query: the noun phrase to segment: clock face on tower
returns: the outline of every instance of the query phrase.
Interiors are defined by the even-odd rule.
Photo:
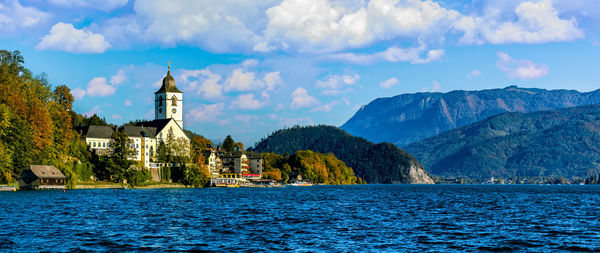
[[[172,110],[173,115],[174,114],[178,111],[174,108]]]

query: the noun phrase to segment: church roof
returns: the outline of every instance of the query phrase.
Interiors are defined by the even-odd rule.
[[[155,127],[141,126],[124,126],[123,129],[125,133],[126,133],[128,137],[143,137],[154,138],[156,134],[156,129]]]
[[[82,135],[86,138],[111,138],[111,137],[115,130],[111,127],[110,126],[106,126],[90,125],[91,126],[83,127],[81,129]]]
[[[183,93],[176,87],[174,78],[171,75],[170,70],[169,70],[166,76],[163,78],[162,85],[159,90],[155,92],[155,94],[165,92],[170,92]]]
[[[167,118],[169,119],[157,119],[150,121],[140,122],[136,123],[136,126],[140,126],[149,127],[155,128],[155,134],[158,133],[160,133],[167,125],[171,120],[174,120],[171,118]]]

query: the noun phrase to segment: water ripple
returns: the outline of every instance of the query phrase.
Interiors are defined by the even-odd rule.
[[[205,251],[209,252],[254,251],[294,251],[303,252],[326,251],[344,252],[357,251],[543,251],[600,251],[600,186],[505,186],[483,185],[479,186],[451,185],[359,185],[355,186],[319,186],[309,187],[214,189],[88,190],[0,192],[0,251],[92,251]]]

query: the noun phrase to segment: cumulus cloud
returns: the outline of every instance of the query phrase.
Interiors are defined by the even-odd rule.
[[[180,76],[184,83],[187,86],[186,89],[191,91],[200,96],[206,99],[212,100],[222,98],[223,96],[223,84],[220,84],[221,76],[207,69],[201,70],[182,70],[182,74]]]
[[[124,70],[122,69],[115,74],[115,75],[111,77],[110,82],[110,83],[114,85],[118,85],[125,81],[127,78]]]
[[[41,41],[37,44],[36,49],[41,50],[53,50],[64,51],[74,53],[102,53],[111,46],[104,38],[102,34],[95,34],[89,31],[76,29],[72,24],[70,24],[59,22],[52,27],[49,34],[44,36]]]
[[[128,0],[47,0],[51,4],[63,7],[78,8],[85,8],[96,9],[104,11],[110,11],[117,8],[121,7],[127,4]]]
[[[399,84],[399,82],[397,78],[392,78],[385,80],[381,82],[380,83],[380,87],[384,89],[389,89],[394,86]]]
[[[241,95],[240,95],[231,103],[232,109],[236,109],[251,110],[262,108],[266,103],[260,101],[254,98],[254,94],[243,94]]]
[[[70,92],[76,100],[80,100],[86,95],[86,91],[78,87],[76,88],[71,90],[71,92]]]
[[[320,88],[335,89],[339,89],[343,87],[345,85],[353,85],[357,83],[360,79],[360,75],[356,74],[352,76],[350,75],[330,75],[328,76],[324,79],[316,81],[316,86]]]
[[[122,120],[122,116],[118,114],[113,114],[111,118],[117,120]]]
[[[112,40],[128,44],[130,40],[159,43],[166,46],[187,45],[197,46],[213,52],[221,53],[226,52],[238,52],[251,51],[258,32],[262,31],[266,22],[264,11],[273,4],[268,1],[198,1],[176,0],[169,1],[155,0],[135,1],[133,8],[135,15],[115,18],[106,23],[102,28],[105,35]]]
[[[33,7],[26,7],[21,5],[18,0],[9,0],[4,2],[0,3],[0,31],[6,31],[11,32],[34,27],[46,21],[50,17],[49,13],[44,12],[37,9]]]
[[[459,42],[465,44],[482,44],[486,42],[494,44],[522,43],[533,44],[562,41],[570,41],[583,38],[585,36],[583,31],[578,28],[576,18],[565,19],[561,19],[558,12],[553,6],[551,0],[542,0],[534,2],[530,1],[519,3],[514,10],[514,19],[510,20],[503,20],[504,16],[511,16],[502,13],[500,8],[493,6],[486,9],[485,13],[481,16],[465,16],[460,18],[454,25],[455,29],[464,33]]]
[[[226,80],[225,85],[225,91],[248,91],[255,90],[263,85],[262,84],[261,81],[256,79],[255,73],[247,71],[241,68],[238,68],[233,71],[231,76]]]
[[[269,92],[275,90],[278,86],[282,86],[283,84],[279,71],[276,71],[272,72],[266,73],[263,79],[266,86],[266,92]],[[263,94],[264,96],[268,96],[269,95]]]
[[[116,87],[124,81],[126,80],[126,76],[125,71],[122,69],[110,78],[110,83],[107,83],[106,77],[95,77],[88,83],[87,87],[87,91],[82,91],[84,90],[77,91],[82,98],[86,94],[91,97],[103,97],[107,96],[112,95],[116,92]]]
[[[507,54],[503,52],[498,52],[497,67],[504,72],[511,78],[528,79],[533,79],[542,77],[548,74],[550,68],[544,64],[539,65],[530,60],[514,59]]]
[[[378,40],[387,40],[398,37],[421,37],[437,31],[441,27],[449,27],[453,21],[458,18],[459,13],[453,10],[449,10],[432,1],[426,1],[412,0],[402,1],[372,0],[367,5],[351,6],[352,3],[335,2],[326,0],[284,0],[278,5],[265,11],[269,19],[263,38],[255,43],[255,51],[265,51],[277,49],[316,52],[330,52],[353,48],[361,47]]]
[[[225,107],[225,103],[217,103],[215,104],[203,105],[192,109],[188,114],[188,118],[193,121],[198,122],[217,122],[220,118],[219,116],[221,115]]]
[[[471,71],[471,72],[467,74],[467,78],[472,79],[470,78],[477,77],[481,76],[481,71],[479,70],[475,70]]]
[[[418,47],[408,48],[391,47],[383,51],[370,54],[342,53],[332,54],[325,56],[325,59],[339,60],[359,64],[371,64],[382,61],[391,62],[408,62],[412,64],[424,64],[440,60],[444,55],[444,50],[440,49],[428,50],[422,45]]]
[[[130,100],[125,100],[124,103],[125,106],[131,106],[132,105],[132,101]]]
[[[116,88],[106,82],[106,78],[102,77],[95,77],[88,83],[87,88],[87,95],[91,97],[103,97],[107,96],[112,95],[116,92]]]
[[[291,95],[292,99],[291,108],[295,110],[298,109],[308,107],[312,107],[319,104],[320,102],[314,97],[308,94],[307,90],[301,87],[298,87]]]

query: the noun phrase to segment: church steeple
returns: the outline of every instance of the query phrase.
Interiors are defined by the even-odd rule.
[[[168,72],[166,76],[163,78],[162,85],[159,90],[154,93],[156,94],[162,92],[172,92],[183,93],[176,87],[174,78],[171,76],[170,69],[170,63],[168,67]]]
[[[162,85],[159,90],[155,92],[155,119],[166,119],[173,118],[183,129],[183,93],[176,87],[174,78],[171,76],[170,69],[170,64],[169,62],[167,75],[163,79]]]

